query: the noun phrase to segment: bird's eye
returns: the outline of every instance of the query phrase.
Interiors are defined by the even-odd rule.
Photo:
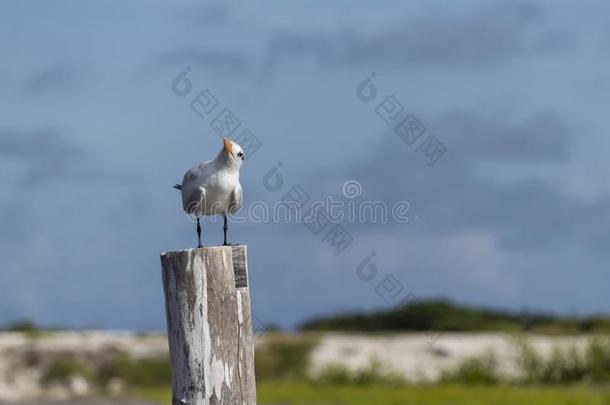
[[[244,155],[243,152],[239,152],[237,155],[238,157],[243,158]]]

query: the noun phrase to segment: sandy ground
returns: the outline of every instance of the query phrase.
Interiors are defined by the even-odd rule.
[[[75,378],[65,385],[57,385],[43,388],[39,382],[45,365],[59,358],[70,356],[94,363],[111,354],[119,352],[127,353],[136,358],[156,357],[166,355],[168,349],[166,337],[161,335],[140,336],[129,333],[88,331],[84,332],[68,332],[44,333],[39,336],[30,336],[18,333],[0,333],[0,403],[11,403],[42,398],[58,401],[64,401],[74,397],[90,395],[92,388],[84,378]]]
[[[516,363],[519,352],[519,343],[524,338],[503,334],[463,334],[457,333],[435,334],[406,334],[373,336],[369,335],[325,334],[312,355],[312,372],[317,373],[328,366],[339,364],[353,371],[369,367],[374,360],[380,362],[389,370],[399,373],[410,381],[432,381],[438,379],[442,372],[456,367],[466,359],[485,356],[493,353],[498,363],[499,371],[507,376],[517,376]],[[584,349],[589,340],[587,336],[569,337],[527,336],[528,344],[544,357],[550,355],[555,347]]]

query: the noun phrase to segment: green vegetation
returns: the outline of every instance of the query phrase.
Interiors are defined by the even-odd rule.
[[[77,376],[83,377],[103,391],[111,379],[117,378],[124,382],[128,387],[139,388],[166,386],[171,379],[169,358],[165,357],[156,359],[134,359],[124,354],[117,354],[103,364],[94,366],[76,358],[63,358],[50,362],[44,369],[41,379],[41,384],[48,385],[54,383],[65,383],[70,377]]]
[[[46,367],[44,372],[41,377],[41,383],[44,385],[48,385],[54,383],[65,383],[70,377],[77,376],[81,376],[88,380],[92,380],[94,373],[90,368],[82,362],[77,359],[71,358],[64,358],[62,359],[58,359],[52,362]]]
[[[497,365],[496,359],[492,352],[486,356],[480,359],[476,358],[466,360],[455,370],[444,372],[440,380],[445,383],[456,383],[468,385],[491,385],[499,383],[501,380],[496,371]]]
[[[562,384],[578,382],[610,382],[610,343],[609,339],[593,338],[585,351],[579,351],[574,347],[563,348],[555,347],[550,357],[544,358],[526,343],[521,343],[521,354],[518,364],[523,372],[523,382],[533,384]]]
[[[585,360],[587,367],[589,379],[594,382],[610,381],[610,341],[606,339],[597,338],[592,340],[585,354]]]
[[[263,344],[257,348],[255,359],[255,371],[258,379],[294,379],[305,378],[309,363],[309,357],[311,352],[317,344],[317,340],[313,337],[272,334],[268,334]]]
[[[101,367],[97,373],[96,380],[101,386],[105,386],[112,378],[118,378],[125,382],[129,387],[153,387],[166,385],[171,379],[171,370],[169,357],[146,359],[134,359],[124,354],[120,354]]]
[[[422,301],[412,300],[405,305],[397,308],[375,312],[347,314],[316,319],[306,322],[301,326],[301,330],[308,331],[382,332],[395,331],[437,331],[474,332],[491,331],[514,332],[532,332],[550,334],[567,334],[601,332],[610,332],[610,318],[600,317],[577,318],[561,317],[540,313],[513,313],[506,311],[472,308],[442,300],[434,301]]]
[[[14,322],[3,328],[0,328],[0,331],[19,332],[30,338],[37,338],[41,336],[45,333],[45,330],[41,328],[33,322],[28,320],[20,320]]]
[[[48,333],[63,330],[65,330],[61,328],[56,326],[47,326],[43,327],[30,320],[26,319],[21,319],[9,323],[4,325],[0,325],[0,332],[17,332],[22,334],[29,338],[38,338],[44,336]]]
[[[308,404],[381,405],[519,405],[527,404],[544,405],[573,405],[580,404],[595,405],[610,404],[610,391],[575,387],[571,388],[551,388],[477,387],[469,387],[450,385],[406,387],[397,388],[377,387],[332,386],[320,387],[296,383],[291,384],[261,384],[258,388],[259,403],[268,404]]]
[[[549,356],[543,357],[538,353],[526,342],[520,342],[520,352],[517,363],[517,367],[521,375],[518,379],[508,381],[498,374],[495,357],[491,354],[485,358],[479,359],[475,358],[466,360],[456,369],[445,372],[442,378],[442,382],[463,384],[486,385],[508,383],[526,385],[560,385],[579,383],[610,383],[610,343],[609,339],[593,338],[584,351],[573,347],[555,347]]]
[[[21,320],[11,323],[3,330],[15,332],[29,333],[40,332],[42,329],[33,322],[28,320]]]
[[[257,387],[258,403],[262,405],[266,404],[307,405],[469,405],[522,405],[526,404],[545,405],[610,405],[610,388],[576,387],[523,387],[501,386],[471,386],[449,385],[390,387],[362,387],[346,385],[338,386],[322,386],[300,382],[258,382]],[[161,404],[171,403],[171,389],[158,387],[135,392],[140,397]]]
[[[314,378],[309,378],[309,382],[316,385],[338,385],[345,386],[349,385],[362,386],[388,386],[392,387],[403,386],[407,383],[402,376],[384,368],[382,364],[377,360],[373,360],[368,368],[360,370],[354,372],[341,365],[332,365],[321,371],[319,375]]]

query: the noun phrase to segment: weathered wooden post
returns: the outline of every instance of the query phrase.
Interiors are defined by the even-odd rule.
[[[256,390],[255,386],[253,336],[248,285],[247,254],[246,246],[224,246],[192,249],[162,253],[161,258],[163,282],[165,295],[167,326],[172,372],[172,404],[205,405],[247,405],[256,404]]]

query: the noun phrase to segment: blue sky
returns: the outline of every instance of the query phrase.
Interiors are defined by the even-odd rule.
[[[515,309],[532,308],[571,314],[607,312],[610,302],[606,292],[610,214],[607,119],[610,61],[608,5],[602,1],[571,2],[396,1],[230,2],[70,1],[64,2],[23,1],[6,3],[0,15],[0,111],[0,218],[0,252],[4,260],[0,270],[0,323],[19,318],[66,326],[158,330],[165,328],[158,252],[193,246],[194,226],[181,212],[179,197],[171,187],[190,166],[214,156],[222,144],[210,126],[212,117],[200,118],[189,104],[204,88],[212,92],[222,108],[227,108],[263,142],[241,170],[246,203],[258,200],[273,203],[298,184],[315,199],[339,195],[347,179],[362,184],[362,200],[409,201],[414,219],[407,224],[343,224],[355,241],[340,255],[301,224],[232,224],[232,239],[249,245],[253,310],[260,322],[291,327],[312,315],[395,305],[404,297],[447,297],[463,302]],[[375,112],[376,105],[391,94],[447,147],[447,153],[431,168],[416,147],[405,144]],[[368,104],[356,98],[356,87],[373,71],[379,98]],[[280,161],[284,187],[276,192],[265,189],[263,176]],[[359,279],[356,268],[373,251],[377,275],[371,282]],[[186,67],[193,92],[182,97],[172,93],[172,82]],[[221,224],[204,222],[204,243],[215,244],[221,240]],[[396,282],[402,286],[391,300],[375,291]]]

